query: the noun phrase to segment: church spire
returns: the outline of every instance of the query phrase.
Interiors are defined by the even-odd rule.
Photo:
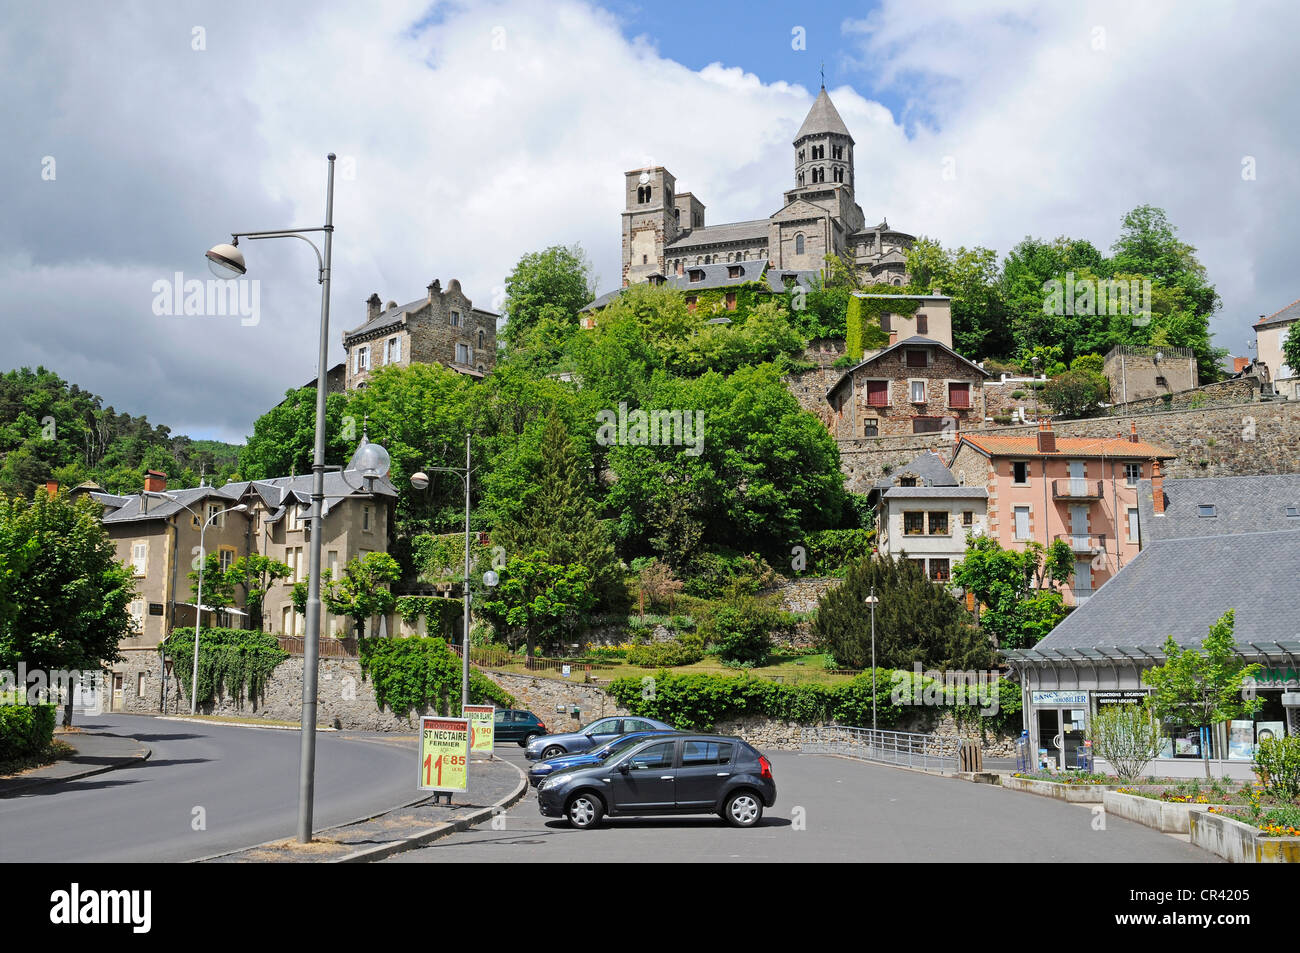
[[[823,85],[795,138],[795,142],[809,136],[831,134],[844,136],[853,139]]]

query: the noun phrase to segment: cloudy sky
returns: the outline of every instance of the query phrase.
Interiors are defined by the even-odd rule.
[[[787,4],[537,0],[490,2],[157,3],[35,3],[9,9],[0,28],[3,148],[0,159],[0,369],[41,363],[116,406],[193,436],[241,441],[258,415],[315,374],[319,297],[313,252],[297,241],[244,242],[251,276],[259,279],[258,320],[156,314],[157,282],[209,278],[202,252],[233,232],[322,223],[327,152],[339,154],[330,361],[342,360],[341,332],[360,323],[370,292],[403,302],[421,296],[431,278],[459,278],[476,305],[499,306],[504,277],[521,254],[553,244],[582,243],[605,291],[617,285],[623,171],[659,163],[706,203],[710,224],[769,216],[793,182],[791,140],[817,91],[819,71],[857,143],[857,199],[867,216],[953,246],[983,244],[1004,253],[1025,235],[1082,237],[1108,249],[1127,210],[1144,202],[1161,206],[1200,255],[1225,303],[1215,322],[1216,343],[1245,355],[1251,321],[1300,297],[1294,262],[1300,242],[1300,145],[1292,73],[1300,4],[937,2]]]

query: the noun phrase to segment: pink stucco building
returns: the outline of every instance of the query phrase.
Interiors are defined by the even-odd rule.
[[[960,485],[988,488],[987,532],[1006,548],[1022,549],[1029,540],[1047,546],[1057,539],[1068,541],[1076,556],[1075,572],[1065,596],[1067,603],[1080,604],[1139,553],[1138,481],[1159,476],[1159,464],[1176,456],[1168,450],[1138,440],[1134,429],[1130,438],[1058,438],[1046,421],[1035,436],[960,435],[950,468]]]

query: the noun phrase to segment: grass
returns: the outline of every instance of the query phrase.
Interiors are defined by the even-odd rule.
[[[250,718],[234,716],[180,713],[167,716],[206,721],[218,723],[253,726],[275,726],[296,728],[300,727],[300,721],[294,720],[287,720]],[[332,730],[333,726],[326,724],[318,724],[318,729]]]
[[[799,655],[776,652],[770,657],[770,665],[745,669],[727,667],[715,656],[707,656],[697,663],[668,669],[674,673],[701,673],[731,675],[749,674],[793,684],[819,683],[829,685],[839,684],[851,680],[853,675],[826,671],[823,655]],[[656,675],[660,668],[636,666],[620,660],[611,660],[602,664],[609,666],[592,672],[593,677],[602,680],[626,677],[642,677]],[[559,671],[550,669],[527,670],[521,660],[502,667],[503,671],[565,681]]]
[[[6,761],[0,761],[0,777],[6,777],[19,775],[28,771],[51,764],[76,754],[76,749],[65,742],[55,739],[43,752]]]

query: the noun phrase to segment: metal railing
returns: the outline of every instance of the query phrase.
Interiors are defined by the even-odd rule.
[[[900,765],[930,771],[954,770],[962,739],[954,737],[937,737],[927,734],[879,730],[851,727],[828,726],[824,727],[806,727],[802,730],[801,749],[803,753],[839,754],[864,760]]]
[[[341,638],[327,638],[319,638],[319,658],[358,658],[358,642],[355,637]],[[288,636],[277,636],[277,641],[280,649],[294,656],[300,656],[304,654],[306,641],[304,637]]]
[[[1080,478],[1069,478],[1052,480],[1052,494],[1054,499],[1100,499],[1104,497],[1104,481],[1092,481]]]
[[[1102,534],[1055,534],[1053,539],[1065,541],[1074,553],[1084,553],[1095,554],[1106,552],[1106,536]]]

